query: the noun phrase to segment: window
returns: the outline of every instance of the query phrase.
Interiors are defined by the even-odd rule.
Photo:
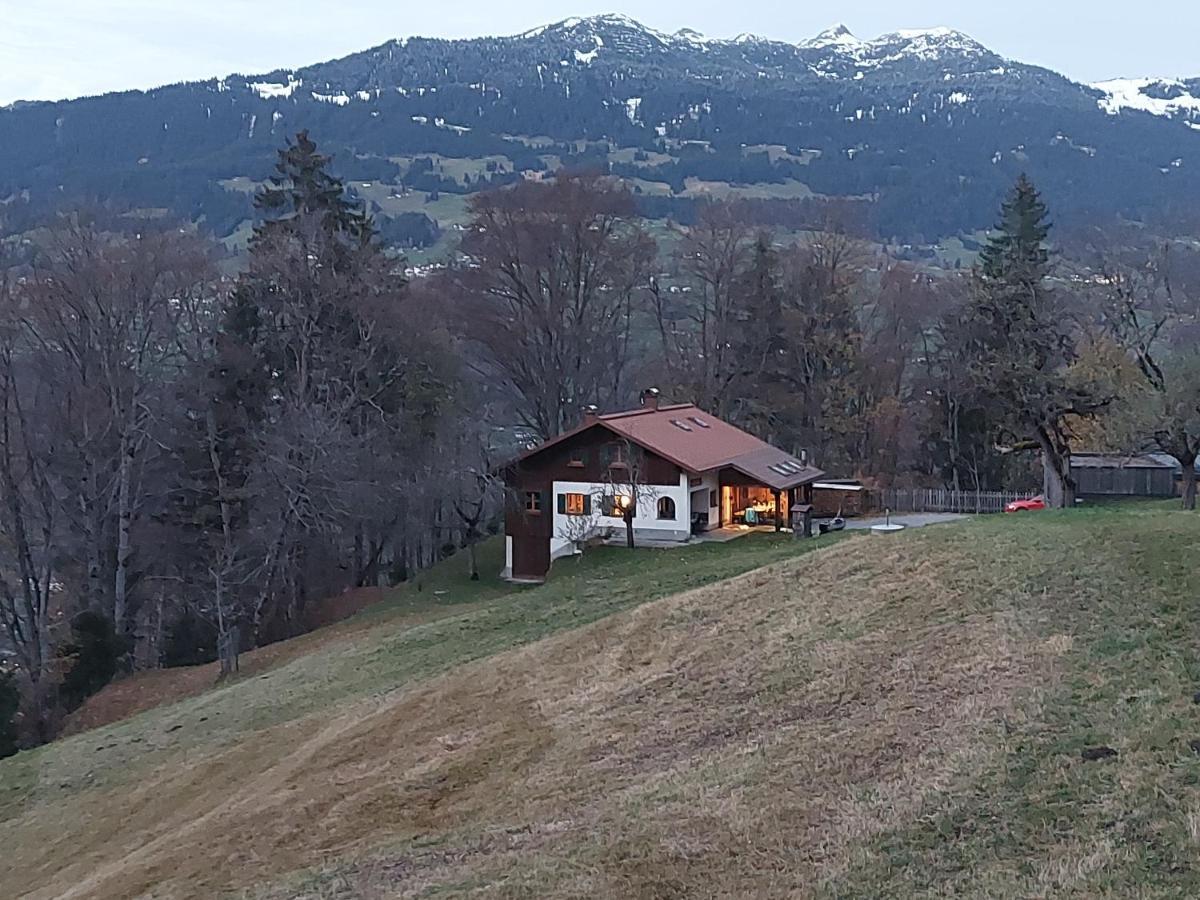
[[[600,496],[600,507],[608,517],[623,518],[627,511],[631,515],[636,516],[636,504],[631,497],[624,495],[613,495],[609,494]]]
[[[567,515],[578,516],[589,514],[590,498],[581,493],[568,493],[558,495],[558,506],[559,512]]]
[[[715,508],[719,506],[719,495],[717,490],[710,490],[709,495],[709,508]]]
[[[674,500],[670,497],[663,497],[658,500],[657,509],[657,515],[659,520],[676,520],[676,506]]]
[[[540,514],[542,510],[542,497],[540,492],[532,491],[527,491],[525,497],[525,509],[527,513],[536,514]]]
[[[582,448],[571,451],[569,458],[568,466],[574,468],[582,468],[586,467],[587,461],[587,452],[586,448]]]
[[[627,466],[629,462],[627,448],[623,442],[613,442],[605,446],[603,459],[606,466]]]

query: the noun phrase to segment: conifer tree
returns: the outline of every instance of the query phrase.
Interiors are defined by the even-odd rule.
[[[329,232],[348,236],[358,243],[367,243],[374,235],[373,223],[365,212],[348,194],[345,184],[328,170],[333,158],[319,152],[306,129],[298,133],[294,141],[289,141],[287,147],[279,151],[276,172],[256,195],[255,207],[265,220],[256,229],[257,237],[297,218],[316,215]]]
[[[973,379],[988,402],[999,434],[1017,448],[1039,449],[1043,459],[1044,491],[1048,505],[1065,508],[1074,506],[1076,484],[1071,473],[1071,419],[1092,416],[1109,401],[1096,384],[1087,382],[1072,368],[1077,358],[1075,338],[1060,293],[1051,283],[1048,211],[1032,182],[1022,174],[1003,206],[999,223],[981,255],[974,279],[971,307],[970,348]]]
[[[980,269],[984,277],[996,282],[1020,282],[1029,287],[1041,288],[1049,272],[1049,254],[1047,243],[1051,227],[1048,221],[1048,211],[1037,190],[1027,176],[1022,174],[1002,207],[1000,220],[981,253]]]

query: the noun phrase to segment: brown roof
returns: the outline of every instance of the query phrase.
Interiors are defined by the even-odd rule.
[[[745,431],[707,413],[693,404],[675,404],[604,415],[586,422],[578,428],[531,450],[521,458],[526,458],[586,429],[600,425],[691,472],[700,473],[727,467],[731,467],[769,487],[784,490],[815,481],[825,474]]]

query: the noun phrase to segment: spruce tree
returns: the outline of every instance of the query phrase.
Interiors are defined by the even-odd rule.
[[[355,242],[366,243],[375,235],[372,220],[351,198],[343,181],[330,173],[331,157],[320,152],[306,130],[300,132],[278,155],[275,174],[256,196],[255,207],[265,220],[256,228],[256,238],[297,218],[315,215],[331,233],[348,236]]]
[[[1047,243],[1051,227],[1048,221],[1048,210],[1030,179],[1023,173],[1002,206],[1000,220],[980,255],[980,269],[983,276],[994,281],[1020,281],[1028,285],[1042,285],[1049,271],[1049,254]]]
[[[733,334],[732,348],[736,361],[738,376],[733,386],[735,395],[741,398],[740,421],[764,434],[772,433],[772,418],[778,393],[787,377],[786,341],[783,331],[783,291],[781,281],[781,262],[770,235],[764,232],[756,237],[746,268],[740,275],[735,289],[742,302],[737,312],[739,323]]]
[[[980,394],[987,399],[997,433],[1018,448],[1040,449],[1043,461],[1044,491],[1049,506],[1073,507],[1075,490],[1070,461],[1071,419],[1090,416],[1108,402],[1094,385],[1083,382],[1071,368],[1076,360],[1076,337],[1066,316],[1061,291],[1051,284],[1048,211],[1032,182],[1022,174],[1002,207],[1000,220],[982,253],[975,274],[971,306],[968,355],[973,357],[972,375]]]

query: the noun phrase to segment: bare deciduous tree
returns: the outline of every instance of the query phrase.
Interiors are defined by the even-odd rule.
[[[630,354],[634,310],[648,286],[656,245],[636,223],[630,193],[593,176],[560,177],[552,184],[529,183],[481,196],[472,203],[473,219],[461,245],[468,262],[455,272],[449,290],[457,295],[463,329],[478,354],[477,367],[489,377],[499,377],[513,393],[516,411],[525,425],[547,438],[573,425],[585,404],[609,407],[626,392],[625,373]]]

